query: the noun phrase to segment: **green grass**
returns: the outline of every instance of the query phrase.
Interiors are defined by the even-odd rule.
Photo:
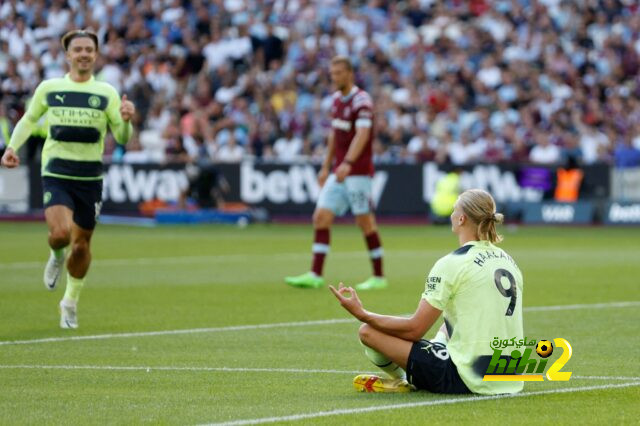
[[[0,424],[156,424],[195,424],[272,417],[408,403],[440,404],[300,419],[304,424],[550,423],[635,423],[640,415],[640,386],[582,391],[587,387],[640,382],[640,379],[590,379],[586,376],[640,377],[638,331],[640,304],[625,306],[525,312],[525,333],[536,338],[565,337],[572,345],[574,354],[564,370],[574,372],[569,382],[526,383],[524,392],[550,392],[563,389],[578,390],[570,393],[548,393],[493,400],[470,400],[446,405],[437,401],[459,398],[419,392],[406,395],[359,394],[352,390],[351,381],[356,371],[375,371],[363,355],[356,336],[358,325],[356,321],[234,330],[212,330],[182,334],[55,341],[0,345]],[[79,331],[59,330],[57,307],[63,289],[49,294],[41,283],[42,268],[48,255],[44,224],[0,223],[0,342],[58,337],[267,324],[349,318],[327,290],[301,290],[285,287],[282,276],[304,272],[310,266],[310,226],[251,226],[245,229],[228,226],[137,228],[100,225],[93,239],[94,260],[80,304]],[[524,307],[640,301],[640,228],[529,228],[506,228],[503,247],[516,259],[525,276]],[[390,314],[410,313],[416,308],[427,272],[438,258],[455,248],[456,241],[447,228],[386,226],[381,229],[390,290],[360,294],[367,309]],[[354,226],[336,226],[332,235],[332,250],[326,266],[327,281],[353,284],[369,276],[370,268],[362,237]],[[219,368],[329,370],[335,372],[224,371]],[[86,366],[82,369],[60,369],[51,366]]]

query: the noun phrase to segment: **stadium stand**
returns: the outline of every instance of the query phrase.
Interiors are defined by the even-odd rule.
[[[117,162],[181,161],[204,157],[212,161],[231,162],[250,156],[264,162],[322,158],[332,89],[327,72],[328,62],[335,54],[349,55],[357,67],[357,83],[373,94],[377,110],[376,162],[384,163],[449,162],[457,165],[514,161],[547,164],[590,164],[602,162],[623,167],[640,166],[640,8],[634,0],[456,0],[364,1],[140,0],[35,0],[31,1],[7,0],[0,7],[0,151],[6,143],[7,130],[17,122],[32,91],[40,80],[65,73],[65,60],[57,39],[71,28],[90,27],[100,33],[102,57],[97,65],[98,76],[128,94],[139,110],[136,126],[139,136],[126,153],[117,151],[111,140],[106,152]]]

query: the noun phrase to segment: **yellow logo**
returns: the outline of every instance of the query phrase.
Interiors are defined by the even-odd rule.
[[[553,344],[547,340],[542,340],[537,343],[536,348],[536,353],[542,358],[548,358],[553,352]]]

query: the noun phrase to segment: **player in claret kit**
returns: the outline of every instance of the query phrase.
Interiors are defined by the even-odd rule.
[[[372,264],[373,274],[370,278],[355,287],[360,290],[379,289],[387,288],[388,283],[383,274],[383,250],[378,232],[371,198],[373,167],[372,143],[374,135],[374,122],[373,103],[369,94],[355,85],[352,64],[348,58],[339,56],[332,59],[330,67],[331,79],[337,90],[333,95],[333,102],[331,112],[331,130],[328,137],[327,152],[318,176],[318,182],[322,187],[313,216],[314,235],[311,270],[305,274],[285,278],[286,283],[295,287],[316,288],[324,286],[323,270],[324,262],[330,246],[330,228],[336,215],[343,215],[350,209],[365,238]]]
[[[102,159],[104,148],[104,137],[109,126],[117,142],[123,144],[127,142],[132,133],[131,119],[135,112],[134,104],[123,96],[121,100],[116,90],[109,84],[94,80],[93,69],[98,53],[98,37],[91,31],[74,30],[65,34],[61,40],[71,70],[64,77],[45,80],[38,85],[27,110],[16,126],[7,149],[1,160],[2,167],[13,168],[19,165],[18,149],[24,144],[36,127],[40,117],[47,113],[48,133],[42,153],[42,171],[45,217],[49,232],[48,244],[52,250],[44,272],[44,286],[50,290],[55,289],[65,261],[65,247],[72,245],[67,261],[67,284],[66,291],[60,303],[60,327],[77,329],[77,304],[91,260],[90,243],[100,209],[102,196]]]
[[[359,333],[367,357],[390,377],[363,374],[355,377],[354,386],[358,391],[379,392],[407,392],[417,388],[436,393],[459,394],[465,393],[498,394],[519,392],[523,387],[523,381],[483,381],[493,353],[490,343],[497,336],[523,337],[522,304],[523,280],[521,272],[513,259],[504,251],[493,244],[502,241],[496,230],[496,224],[502,222],[503,216],[495,211],[495,202],[489,193],[478,189],[466,191],[460,195],[451,214],[452,230],[458,237],[460,247],[437,261],[429,273],[418,308],[411,317],[403,317],[380,315],[364,309],[355,290],[340,284],[339,288],[329,288],[348,312],[363,323]],[[433,340],[424,340],[423,336],[443,313],[444,323]]]

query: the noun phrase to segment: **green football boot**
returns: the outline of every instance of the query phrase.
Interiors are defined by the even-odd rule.
[[[321,277],[312,272],[308,272],[301,275],[288,277],[285,277],[286,284],[296,287],[305,288],[318,288],[323,287],[325,283],[324,278]]]
[[[355,288],[357,290],[371,290],[384,289],[388,287],[388,283],[386,278],[373,276],[363,282],[356,285]]]

